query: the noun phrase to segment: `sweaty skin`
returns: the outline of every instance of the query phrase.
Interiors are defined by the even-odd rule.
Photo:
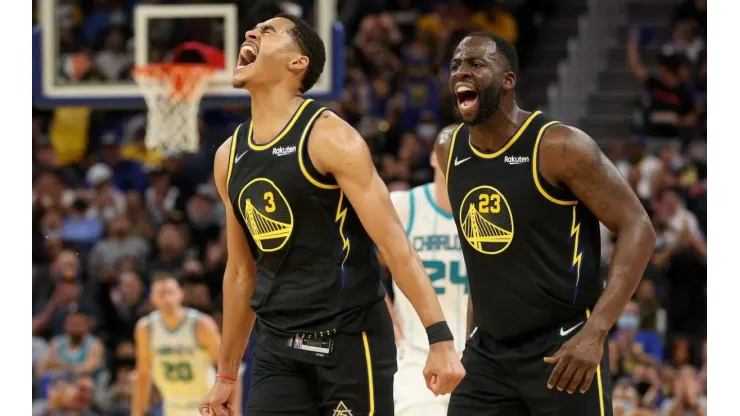
[[[634,292],[653,252],[655,234],[649,218],[639,200],[623,177],[603,153],[591,137],[576,128],[564,125],[556,125],[546,130],[541,141],[538,154],[540,173],[552,186],[569,189],[608,228],[618,236],[605,289],[584,327],[554,355],[544,360],[556,365],[547,386],[573,393],[582,382],[581,392],[588,390],[603,354],[602,347],[608,333]],[[514,99],[516,75],[494,41],[484,36],[472,36],[463,40],[453,55],[449,85],[457,101],[456,107],[461,118],[470,126],[470,140],[475,146],[488,151],[496,151],[502,148],[521,123],[531,114],[520,109]],[[444,172],[448,172],[452,130],[438,136],[434,147]],[[475,90],[476,100],[471,104],[466,93],[462,93],[461,88]],[[495,109],[490,108],[491,103],[497,104]]]

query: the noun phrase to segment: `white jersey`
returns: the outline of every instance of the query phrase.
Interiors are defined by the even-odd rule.
[[[406,231],[408,237],[422,261],[435,289],[445,317],[454,337],[456,350],[461,353],[465,346],[468,296],[468,282],[466,270],[456,226],[452,215],[443,211],[434,200],[433,191],[433,182],[407,191],[391,192],[391,199]],[[402,327],[405,347],[426,352],[429,348],[425,329],[411,304],[394,282],[394,309]],[[426,358],[426,353],[420,356]]]
[[[198,344],[196,334],[196,325],[201,315],[198,311],[187,308],[185,312],[183,321],[176,329],[172,330],[167,327],[163,321],[161,312],[155,311],[147,316],[149,328],[152,363],[152,378],[163,399],[165,416],[198,414],[197,409],[200,402],[207,394],[212,386],[215,379],[215,372],[212,359],[206,350]]]

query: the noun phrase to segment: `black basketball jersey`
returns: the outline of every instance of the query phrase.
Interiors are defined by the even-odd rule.
[[[480,329],[499,339],[513,338],[554,326],[594,305],[603,290],[603,283],[600,277],[600,237],[599,222],[593,214],[568,191],[552,186],[538,172],[538,144],[547,128],[557,123],[548,119],[539,111],[532,114],[502,148],[494,153],[483,152],[471,145],[468,126],[461,125],[454,131],[448,161],[447,186],[466,264],[476,323]]]
[[[372,241],[365,231],[351,205],[333,178],[319,173],[312,165],[307,150],[308,139],[314,122],[325,109],[307,98],[280,133],[267,144],[256,144],[252,137],[252,123],[248,121],[239,126],[233,135],[228,176],[228,192],[235,214],[242,226],[257,264],[256,286],[250,303],[260,324],[275,331],[289,333],[313,333],[361,330],[363,309],[383,299],[384,292],[379,279],[380,272]]]

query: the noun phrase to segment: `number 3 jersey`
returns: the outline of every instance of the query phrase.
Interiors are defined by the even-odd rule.
[[[179,403],[184,406],[190,406],[192,402],[197,409],[198,403],[209,391],[213,383],[215,374],[212,359],[206,350],[199,346],[196,335],[196,325],[201,313],[191,309],[186,309],[182,323],[175,329],[168,328],[163,321],[161,312],[157,311],[153,312],[147,316],[149,327],[152,367],[151,371],[154,383],[168,405]]]
[[[407,191],[396,191],[391,194],[392,201],[404,227],[407,235],[422,261],[435,289],[443,312],[454,337],[456,350],[462,352],[466,339],[466,327],[468,296],[468,283],[465,266],[455,223],[452,215],[442,210],[434,200],[433,184],[430,183]],[[429,347],[425,329],[411,304],[394,282],[394,308],[402,327],[404,341],[404,345],[415,350],[428,351]]]
[[[358,332],[368,330],[371,309],[381,311],[389,318],[382,301],[384,293],[380,280],[380,270],[374,251],[374,244],[364,229],[354,209],[333,177],[319,172],[313,165],[308,153],[312,127],[326,109],[307,98],[279,134],[267,143],[259,144],[254,141],[253,125],[250,120],[239,126],[233,135],[228,178],[228,192],[234,213],[244,232],[257,268],[255,287],[250,304],[257,314],[256,339],[261,340],[268,336],[273,339],[284,334],[331,334],[337,332]]]

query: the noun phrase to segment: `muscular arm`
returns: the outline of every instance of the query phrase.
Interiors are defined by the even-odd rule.
[[[218,363],[220,342],[221,344],[221,338],[218,327],[213,318],[207,315],[203,315],[199,320],[196,327],[196,337],[199,345],[203,347],[208,352],[214,363]],[[241,388],[237,388],[232,391],[233,397],[234,410],[232,410],[232,414],[236,416],[241,414]]]
[[[131,416],[143,416],[147,415],[149,405],[151,389],[151,365],[149,331],[149,324],[145,317],[137,322],[134,335],[136,347],[136,372],[133,380]]]
[[[584,328],[588,327],[605,336],[616,321],[636,289],[654,249],[655,235],[651,222],[639,199],[619,172],[601,151],[593,139],[579,129],[557,124],[547,131],[540,146],[541,173],[550,183],[566,185],[573,193],[606,227],[617,235],[617,239],[609,268],[606,287]]]
[[[458,125],[452,125],[444,128],[439,132],[436,138],[434,151],[435,151],[437,158],[437,162],[442,170],[443,174],[447,175],[447,171],[454,129],[455,130]]]
[[[451,148],[453,134],[458,125],[451,125],[444,128],[439,132],[435,141],[435,149],[437,161],[443,173],[447,176],[447,170]],[[472,296],[468,296],[466,331],[466,337],[470,337],[472,332],[475,327],[474,317]]]
[[[356,212],[365,229],[376,244],[380,254],[388,266],[397,285],[409,300],[419,316],[424,327],[445,320],[433,287],[418,256],[408,240],[390,199],[388,191],[375,169],[367,144],[351,126],[331,113],[325,113],[317,122],[311,134],[312,139],[309,143],[309,156],[319,172],[332,174]]]
[[[196,338],[199,345],[206,350],[215,363],[218,361],[220,341],[221,339],[218,328],[213,318],[207,315],[203,315],[199,319],[196,326]]]
[[[254,283],[256,275],[256,265],[251,253],[243,230],[240,226],[231,205],[227,189],[227,179],[231,138],[221,145],[216,154],[214,168],[214,177],[218,191],[225,206],[227,235],[227,248],[228,256],[223,283],[223,336],[218,357],[218,373],[236,377],[238,373],[247,344],[248,338],[254,323],[255,315],[249,304],[254,288]]]

